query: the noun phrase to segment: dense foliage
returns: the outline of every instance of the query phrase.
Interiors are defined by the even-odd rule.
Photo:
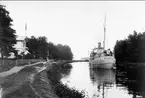
[[[117,41],[115,46],[114,49],[115,56],[117,63],[118,61],[121,62],[145,62],[145,32],[141,33],[136,33],[138,32],[134,31],[134,34],[130,34],[127,39]]]
[[[27,38],[26,41],[27,41],[26,45],[28,48],[29,54],[25,56],[27,57],[25,58],[44,58],[45,59],[47,57],[48,53],[48,47],[47,38],[45,37],[39,37],[37,38],[33,36],[30,37],[32,38]]]
[[[56,48],[58,51],[58,59],[67,60],[72,60],[73,59],[73,55],[69,46],[67,45],[58,44],[57,46],[56,44]]]
[[[10,56],[10,53],[13,52],[16,54],[17,50],[16,52],[15,48],[13,48],[14,44],[16,44],[16,38],[15,31],[16,30],[12,29],[11,25],[12,27],[12,23],[11,22],[13,21],[9,15],[9,13],[5,8],[5,6],[1,5],[0,6],[0,52],[2,56],[3,59],[4,55],[6,57]]]
[[[26,45],[28,48],[29,54],[28,54],[24,57],[29,58],[34,58],[36,59],[41,58],[46,59],[47,57],[51,59],[60,60],[71,60],[73,59],[73,55],[69,46],[60,44],[56,45],[55,45],[51,42],[48,43],[47,40],[47,38],[43,36],[44,37],[39,37],[37,38],[33,36],[30,37],[32,38],[27,38],[26,41],[27,42]]]

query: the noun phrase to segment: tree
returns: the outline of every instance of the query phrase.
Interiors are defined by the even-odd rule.
[[[33,57],[39,59],[37,58],[41,58],[46,59],[48,55],[48,45],[47,38],[45,37],[39,37],[37,38],[33,36],[30,37],[32,38],[28,38],[26,39],[27,41],[26,45],[28,48],[29,53],[33,55]]]
[[[73,55],[69,46],[67,45],[58,44],[57,46],[56,46],[59,52],[59,59],[68,60],[72,60],[73,59]]]
[[[27,41],[26,46],[27,48],[28,46],[28,50],[30,54],[31,53],[35,59],[36,55],[36,51],[38,46],[38,42],[37,38],[36,38],[33,36],[30,37],[32,38],[26,38]]]
[[[52,59],[58,60],[59,58],[60,53],[59,52],[56,46],[57,45],[55,45],[51,42],[49,42],[48,45],[49,49],[48,47],[49,51],[49,58]]]
[[[30,57],[32,58],[31,54],[32,56],[33,54],[33,57],[38,59],[41,58],[46,59],[48,57],[49,59],[60,60],[71,60],[73,59],[73,55],[69,46],[60,44],[56,45],[55,45],[51,42],[48,43],[47,40],[47,38],[43,36],[44,37],[39,37],[37,38],[33,36],[30,37],[32,38],[28,38],[26,39],[27,41],[26,45],[28,48],[28,50],[30,54],[27,56],[24,57]]]
[[[43,37],[38,37],[38,46],[39,44],[37,52],[39,58],[40,57],[44,59],[46,59],[48,56],[48,51],[49,51],[47,39],[44,35]]]
[[[12,29],[12,23],[10,22],[14,21],[10,18],[9,13],[5,8],[5,6],[1,5],[0,6],[0,51],[2,59],[4,56],[6,57],[10,56],[10,52],[12,52],[17,53],[15,49],[14,47],[13,49],[14,44],[16,44],[16,37],[15,33],[16,33],[14,29]]]
[[[114,48],[114,50],[116,61],[127,62],[145,62],[145,32],[141,33],[137,33],[135,30],[134,33],[129,35],[127,39],[121,40],[116,42],[116,44]]]

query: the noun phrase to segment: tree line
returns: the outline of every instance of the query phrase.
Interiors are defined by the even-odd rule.
[[[47,58],[57,60],[71,60],[73,59],[73,55],[70,47],[67,45],[58,44],[56,45],[51,42],[48,43],[47,40],[48,39],[44,36],[42,36],[37,38],[33,36],[29,37],[31,38],[26,38],[26,47],[28,47],[28,52],[29,52],[26,56],[25,54],[25,58],[33,58],[38,59],[40,58],[45,59]]]
[[[19,54],[18,53],[18,49],[17,51],[15,47],[14,49],[14,45],[17,43],[16,36],[17,38],[16,32],[12,27],[12,23],[13,21],[9,15],[9,13],[6,9],[5,6],[1,5],[0,6],[0,50],[1,58],[7,58],[12,54],[10,53],[14,53],[16,58],[35,59],[44,59],[48,58],[58,60],[69,60],[73,59],[73,55],[71,51],[71,49],[68,45],[64,45],[60,44],[56,45],[51,42],[48,43],[47,40],[48,39],[44,36],[36,38],[35,36],[30,36],[32,37],[28,38],[25,39],[26,43],[27,51],[30,53],[26,54],[23,53]]]
[[[129,35],[128,38],[127,38],[123,40],[117,40],[114,48],[115,57],[117,62],[145,62],[145,32],[141,33],[137,33],[135,30],[134,33]]]

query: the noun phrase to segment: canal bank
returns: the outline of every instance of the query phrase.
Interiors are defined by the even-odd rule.
[[[46,81],[45,75],[46,71],[45,70],[49,68],[45,65],[49,65],[48,63],[44,64],[46,63],[36,63],[35,65],[31,66],[26,66],[17,72],[15,72],[5,77],[0,77],[1,81],[0,83],[2,90],[1,95],[2,93],[1,98],[45,98],[43,97],[42,96],[42,95],[46,97],[47,98],[59,98],[54,96],[57,96],[51,92],[51,95],[46,94],[44,95],[44,91],[46,90],[47,92],[46,87],[50,89],[50,90],[47,91],[54,91],[52,90],[51,89],[51,85],[49,85],[49,81],[47,79]],[[38,91],[38,87],[40,90],[42,91]]]
[[[70,96],[69,98],[83,98],[82,95],[84,95],[80,93],[73,89],[69,89],[67,86],[63,85],[60,81],[61,76],[63,76],[69,72],[71,68],[71,65],[68,65],[61,62],[47,62],[43,63],[37,63],[32,65],[34,66],[24,66],[15,72],[11,73],[8,73],[11,71],[7,71],[7,73],[7,75],[5,76],[0,77],[1,93],[1,98],[62,98],[63,95],[63,98]],[[74,95],[75,97],[71,96]],[[5,73],[6,73],[6,72],[2,72]],[[2,74],[1,72],[0,74]],[[4,73],[3,75],[5,75]]]
[[[85,98],[84,92],[82,91],[79,92],[79,91],[74,88],[70,88],[66,85],[63,84],[60,80],[64,77],[70,74],[71,68],[72,70],[72,65],[70,64],[66,64],[68,63],[64,64],[64,63],[58,64],[54,63],[56,64],[53,64],[52,68],[49,68],[51,69],[47,71],[47,75],[49,80],[50,80],[56,94],[57,95],[61,98]]]

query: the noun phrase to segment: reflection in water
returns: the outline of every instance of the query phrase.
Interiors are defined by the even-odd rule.
[[[131,68],[123,68],[124,64],[123,66],[122,64],[120,68],[119,66],[121,65],[117,65],[118,66],[116,71],[112,70],[110,70],[90,69],[88,63],[73,63],[72,65],[73,67],[69,75],[68,76],[61,79],[62,83],[66,84],[71,88],[75,88],[79,90],[79,91],[84,90],[86,90],[85,91],[89,97],[90,98],[139,98],[145,98],[145,67],[143,68],[137,68],[139,67]]]
[[[114,70],[99,69],[98,69],[90,69],[90,77],[94,85],[96,83],[100,86],[104,84],[110,86],[115,83],[115,74]]]
[[[103,98],[104,98],[104,94],[105,94],[104,90],[107,89],[108,89],[113,86],[114,83],[115,85],[115,72],[113,70],[99,69],[90,69],[90,77],[94,85],[95,84],[96,84],[98,89],[98,91],[99,93],[102,88],[102,94]]]
[[[129,94],[132,94],[133,96],[133,98],[137,98],[137,96],[143,96],[141,97],[145,98],[145,68],[143,65],[142,67],[134,68],[118,68],[116,76],[116,80],[117,86],[123,86],[127,88],[128,88]],[[127,65],[130,66],[139,66],[137,65]]]

